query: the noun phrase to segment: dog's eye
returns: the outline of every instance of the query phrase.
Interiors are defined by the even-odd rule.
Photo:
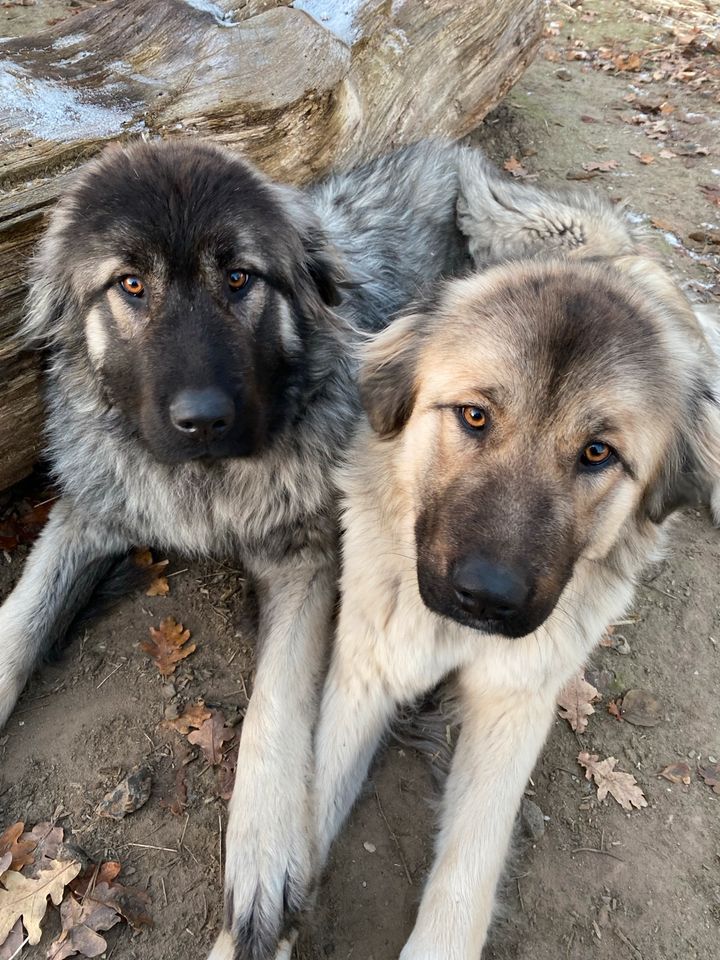
[[[241,270],[230,270],[227,275],[227,281],[231,290],[238,291],[246,287],[249,281],[249,274]]]
[[[464,406],[459,409],[460,415],[463,422],[466,426],[474,430],[482,430],[487,424],[487,413],[482,407],[471,405],[473,406]]]
[[[614,450],[607,444],[600,441],[593,441],[584,448],[581,453],[579,459],[581,466],[587,469],[594,469],[603,467],[609,465],[616,457]]]
[[[141,298],[145,291],[145,286],[141,279],[134,275],[127,275],[120,279],[119,284],[123,291],[134,297]]]

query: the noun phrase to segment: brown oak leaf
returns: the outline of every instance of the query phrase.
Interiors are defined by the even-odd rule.
[[[135,551],[133,558],[136,565],[145,570],[150,582],[145,595],[150,597],[159,596],[165,596],[169,594],[170,587],[167,577],[162,574],[169,564],[168,560],[154,562],[151,551],[147,548],[143,548]]]
[[[568,721],[572,730],[581,733],[586,730],[588,723],[588,717],[595,713],[592,702],[602,699],[599,691],[591,684],[586,681],[582,673],[578,673],[566,685],[559,695],[557,703],[560,708],[560,716]]]
[[[190,637],[190,631],[185,629],[170,616],[163,620],[158,628],[150,627],[151,640],[142,641],[140,645],[141,649],[150,655],[162,676],[167,677],[174,673],[179,662],[187,657],[197,649],[195,643],[188,644]]]
[[[648,153],[643,153],[639,151],[634,150],[630,150],[629,153],[632,156],[638,159],[641,163],[645,165],[649,165],[655,162],[655,159],[653,155]]]
[[[24,835],[24,822],[18,822],[6,829],[0,836],[0,859],[9,852],[11,856],[10,870],[19,870],[24,866],[33,862],[33,852],[38,844],[36,839],[28,839],[28,835]]]
[[[99,864],[91,863],[69,884],[71,890],[82,900],[89,892],[91,895],[96,885],[100,883],[111,883],[121,873],[121,864],[116,861],[106,861]]]
[[[12,855],[9,851],[4,854],[0,855],[0,877],[4,873],[11,868],[12,860]]]
[[[720,763],[716,762],[714,763],[708,763],[699,768],[699,774],[707,785],[711,787],[714,793],[720,794]]]
[[[200,747],[207,762],[214,766],[220,764],[223,758],[223,744],[233,739],[236,733],[230,728],[225,726],[225,718],[221,711],[213,710],[209,719],[203,722],[202,726],[188,735],[188,741],[192,744]]]
[[[189,734],[191,729],[196,729],[202,726],[203,723],[211,717],[211,712],[205,705],[204,700],[199,700],[194,703],[186,706],[183,714],[175,719],[163,721],[162,726],[175,730],[185,736]]]
[[[720,184],[706,184],[699,187],[709,202],[719,207],[720,207]]]
[[[117,883],[100,882],[96,884],[92,891],[92,898],[96,901],[117,910],[122,916],[135,930],[143,926],[153,926],[153,919],[149,912],[152,901],[150,895],[145,891],[137,887],[130,887]]]
[[[119,912],[113,907],[98,902],[91,897],[86,897],[81,903],[72,896],[68,896],[63,902],[60,909],[62,931],[58,937],[50,946],[47,956],[48,960],[62,960],[77,955],[89,958],[98,957],[107,950],[107,942],[97,931],[107,931],[121,920]]]
[[[23,920],[29,943],[33,945],[40,941],[42,934],[40,923],[46,913],[48,895],[56,906],[61,903],[65,888],[79,872],[81,867],[80,863],[75,861],[55,861],[52,867],[41,871],[37,878],[28,878],[17,872],[10,871],[2,877],[0,889],[0,943],[3,943],[19,918]]]
[[[592,161],[582,164],[583,170],[590,172],[609,172],[615,170],[618,166],[618,161],[614,160],[608,160],[604,161]]]
[[[29,876],[37,876],[40,870],[47,868],[57,859],[64,836],[64,829],[50,822],[40,822],[33,827],[32,831],[23,834],[20,840],[35,844],[32,863],[28,870],[23,871]]]
[[[691,780],[691,773],[689,765],[685,762],[680,761],[671,764],[662,769],[658,775],[673,783],[682,783],[689,786]]]
[[[503,167],[504,170],[511,174],[512,177],[516,179],[521,179],[528,176],[529,172],[514,155],[504,162]]]
[[[620,772],[614,769],[617,762],[616,758],[610,757],[600,761],[598,755],[592,755],[586,752],[582,752],[576,757],[581,766],[585,767],[587,780],[593,779],[598,789],[598,800],[602,801],[609,794],[626,810],[631,811],[633,807],[642,808],[648,805],[641,789],[631,774]]]

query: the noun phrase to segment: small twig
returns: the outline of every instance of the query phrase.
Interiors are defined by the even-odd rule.
[[[522,911],[524,913],[526,912],[520,886],[520,880],[519,876],[516,880],[516,885]]]
[[[18,957],[19,957],[23,949],[29,942],[29,937],[26,937],[17,949],[11,956],[8,960],[13,960]]]
[[[676,596],[661,588],[657,587],[653,584],[646,581],[642,581],[641,585],[647,588],[665,596],[676,601],[680,601],[682,598]]]
[[[98,689],[109,679],[116,673],[118,672],[120,668],[125,664],[121,663],[97,685],[96,689]]]
[[[147,849],[151,849],[160,851],[171,852],[177,855],[180,851],[178,849],[152,845],[140,843],[136,843],[128,842],[127,846],[140,848]]]
[[[165,886],[164,879],[162,876],[160,877],[163,894],[164,902],[165,902],[165,906],[168,906],[168,900]]]
[[[640,951],[627,937],[618,927],[613,927],[614,932],[623,943],[630,948],[637,960],[643,960],[642,954]]]
[[[186,816],[185,824],[184,824],[179,843],[179,849],[182,850],[183,846],[184,837],[189,823],[190,815],[189,812]]]
[[[164,575],[166,579],[168,579],[172,577],[177,576],[183,573],[188,572],[189,568],[183,568],[183,569],[169,573]]]
[[[611,852],[602,849],[589,847],[579,847],[570,851],[574,854],[580,852],[590,852],[605,855],[624,863],[624,859]]]
[[[398,839],[391,827],[384,813],[377,789],[375,787],[374,792],[379,812],[385,824],[389,834],[398,852],[409,885],[413,886],[413,881],[410,873]]]

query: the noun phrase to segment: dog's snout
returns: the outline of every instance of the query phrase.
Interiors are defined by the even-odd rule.
[[[505,620],[521,612],[526,604],[530,591],[529,579],[523,572],[506,567],[478,556],[471,556],[456,564],[452,572],[452,583],[457,600],[464,611],[477,619]]]
[[[232,398],[218,387],[208,387],[203,389],[186,389],[177,394],[170,404],[170,419],[176,430],[187,437],[203,442],[211,441],[223,437],[231,428],[235,419],[235,404]]]

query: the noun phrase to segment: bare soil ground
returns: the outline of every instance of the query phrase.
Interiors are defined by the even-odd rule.
[[[720,799],[695,773],[698,763],[720,757],[720,538],[704,515],[691,511],[677,522],[670,556],[640,587],[626,623],[615,629],[627,639],[629,654],[599,647],[590,666],[604,697],[582,736],[558,719],[527,791],[546,816],[544,837],[522,843],[509,874],[505,912],[484,955],[493,960],[618,960],[713,960],[720,955]],[[119,859],[125,880],[150,890],[155,926],[134,936],[123,924],[106,933],[108,957],[164,960],[205,957],[221,917],[221,833],[226,815],[214,772],[192,748],[187,761],[187,809],[175,817],[162,802],[173,801],[184,738],[159,724],[198,696],[240,724],[253,677],[253,614],[245,582],[232,563],[189,564],[173,557],[167,597],[134,597],[77,637],[60,663],[46,666],[32,682],[0,740],[0,830],[20,819],[30,824],[56,816],[69,837],[93,859]],[[581,6],[564,4],[550,8],[546,43],[534,65],[475,137],[496,160],[557,186],[592,162],[618,161],[588,185],[627,202],[653,245],[694,297],[710,301],[720,295],[719,247],[689,234],[717,234],[720,209],[702,185],[720,188],[719,49],[696,53],[709,5],[591,0]],[[409,932],[431,854],[436,797],[427,764],[410,751],[391,744],[381,758],[336,850],[320,899],[314,931],[300,950],[303,960],[393,960]],[[648,808],[627,814],[611,799],[601,803],[575,760],[580,750],[618,758],[620,769],[633,773],[647,796]],[[198,648],[165,683],[138,644],[168,614],[189,627]],[[152,795],[144,807],[119,822],[97,818],[94,807],[129,769],[140,762],[153,771]],[[0,5],[0,33],[27,31],[72,11],[75,0]],[[610,700],[637,686],[652,692],[662,704],[661,723],[651,728],[620,722],[606,711]],[[28,549],[21,546],[0,556],[0,596],[5,596],[20,574]],[[38,500],[37,482],[0,497],[0,517],[22,513],[25,496]],[[666,765],[681,759],[691,766],[690,785],[673,784],[656,776]],[[51,909],[42,944],[23,953],[30,960],[43,957],[60,921]],[[691,77],[661,68],[663,50],[696,73]]]

